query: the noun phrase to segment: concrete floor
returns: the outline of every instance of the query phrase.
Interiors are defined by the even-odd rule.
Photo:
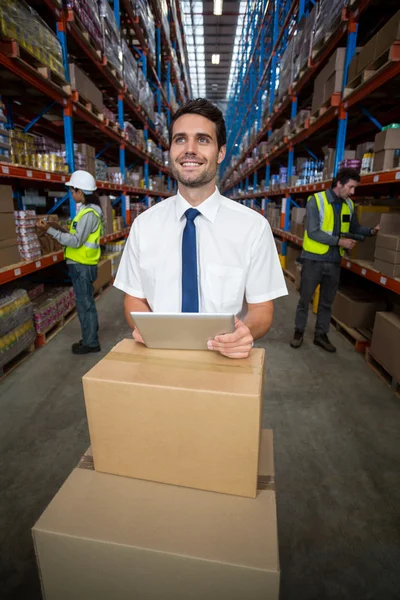
[[[312,344],[311,328],[303,347],[296,351],[287,346],[292,332],[297,293],[292,290],[289,297],[277,301],[275,323],[269,335],[257,344],[267,349],[268,380],[265,401],[264,426],[275,429],[275,452],[281,570],[281,600],[394,600],[400,598],[400,438],[399,434],[400,400],[368,367],[347,341],[334,331],[331,336],[338,349],[337,355],[329,355]],[[80,338],[78,320],[74,320],[47,346],[35,353],[0,385],[0,599],[41,599],[30,530],[89,444],[81,381],[82,375],[121,338],[129,334],[123,318],[121,293],[110,289],[98,301],[103,350],[101,354],[75,358],[70,352],[70,344]]]

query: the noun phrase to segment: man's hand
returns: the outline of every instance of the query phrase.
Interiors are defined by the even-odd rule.
[[[339,243],[338,245],[346,249],[351,250],[354,248],[357,242],[356,241],[349,238],[341,238],[339,239]]]
[[[376,233],[378,233],[380,229],[380,225],[378,223],[378,225],[370,230],[371,235],[374,236],[378,234]]]
[[[208,348],[211,350],[218,351],[224,356],[235,359],[240,359],[248,357],[253,344],[253,337],[248,327],[241,321],[235,317],[235,332],[230,334],[226,334],[218,336],[208,342]]]
[[[142,344],[146,344],[145,343],[141,335],[138,330],[138,329],[134,328],[132,332],[133,339],[137,342]]]
[[[42,219],[37,222],[37,226],[41,229],[42,229],[46,231],[50,228],[50,224],[46,221],[43,219]]]

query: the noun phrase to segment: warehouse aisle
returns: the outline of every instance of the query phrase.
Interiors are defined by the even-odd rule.
[[[400,489],[398,482],[400,401],[364,363],[363,358],[336,332],[332,337],[339,354],[332,356],[313,346],[310,332],[302,349],[295,351],[288,346],[298,294],[293,289],[289,297],[277,301],[275,324],[268,337],[256,345],[267,347],[267,381],[263,426],[275,428],[275,458],[277,475],[278,515],[282,577],[281,600],[398,599],[400,587],[400,536],[398,528]],[[30,529],[89,444],[80,377],[99,359],[100,355],[73,357],[69,346],[79,338],[79,326],[76,319],[48,345],[33,355],[1,384],[0,417],[0,490],[0,594],[2,599],[21,598],[37,600],[41,597],[30,534]],[[98,302],[103,355],[128,332],[121,309],[122,295],[114,289],[105,293]]]

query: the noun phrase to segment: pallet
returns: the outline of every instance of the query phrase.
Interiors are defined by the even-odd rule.
[[[44,346],[48,343],[76,316],[77,312],[75,307],[74,307],[67,313],[63,317],[44,332],[37,334],[35,342],[35,347],[40,348]]]
[[[371,343],[371,339],[368,335],[368,331],[360,331],[349,327],[340,321],[336,319],[332,316],[332,321],[335,326],[336,330],[344,336],[354,347],[356,351],[364,354]]]
[[[0,51],[4,54],[21,64],[25,67],[34,71],[42,77],[63,89],[68,95],[71,90],[70,86],[66,81],[64,77],[53,71],[47,66],[43,64],[40,60],[20,45],[16,40],[10,39],[2,39],[0,42]]]
[[[102,58],[102,53],[100,49],[96,46],[87,30],[80,19],[79,15],[73,10],[69,9],[67,12],[67,21],[70,22],[72,21],[76,26],[82,36],[98,57],[100,61]]]
[[[89,112],[99,120],[99,121],[104,122],[105,120],[104,114],[91,102],[85,99],[77,90],[72,90],[73,103],[81,105],[79,106]]]
[[[34,342],[29,347],[22,351],[16,356],[7,363],[0,368],[0,381],[8,375],[28,358],[34,352],[35,348]]]
[[[112,121],[106,117],[104,117],[104,124],[108,127],[114,131],[119,134],[121,134],[122,130],[118,123]]]
[[[337,92],[332,94],[317,110],[312,116],[311,119],[313,122],[319,118],[331,108],[331,107],[335,107],[339,106],[341,99],[341,92]]]
[[[400,42],[396,42],[382,54],[372,62],[350,82],[345,87],[343,95],[343,100],[363,85],[367,81],[371,78],[376,76],[381,70],[385,70],[390,62],[396,62],[400,60]]]
[[[388,385],[392,388],[395,393],[400,397],[400,382],[395,379],[379,362],[372,354],[368,347],[365,354],[365,359],[369,367]]]

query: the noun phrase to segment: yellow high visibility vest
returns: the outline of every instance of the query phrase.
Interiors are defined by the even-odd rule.
[[[75,233],[78,222],[82,219],[82,217],[92,211],[98,218],[98,226],[95,232],[90,234],[86,241],[78,248],[72,248],[67,246],[65,249],[65,258],[82,264],[91,265],[97,265],[100,259],[101,254],[100,241],[102,225],[101,218],[96,211],[88,207],[89,208],[84,208],[76,215],[71,224],[70,229],[71,234]]]
[[[334,226],[334,218],[335,218],[333,205],[329,203],[326,192],[325,191],[314,194],[319,212],[320,218],[320,229],[325,232],[331,235],[333,234]],[[340,219],[340,233],[349,233],[351,220],[354,210],[354,204],[351,199],[346,199],[342,204]],[[326,244],[319,243],[309,238],[307,231],[305,231],[303,243],[303,247],[305,251],[320,255],[326,254],[329,250],[330,246]],[[343,256],[345,252],[343,248],[339,247],[340,253]],[[307,201],[309,201],[313,196],[310,196]]]

